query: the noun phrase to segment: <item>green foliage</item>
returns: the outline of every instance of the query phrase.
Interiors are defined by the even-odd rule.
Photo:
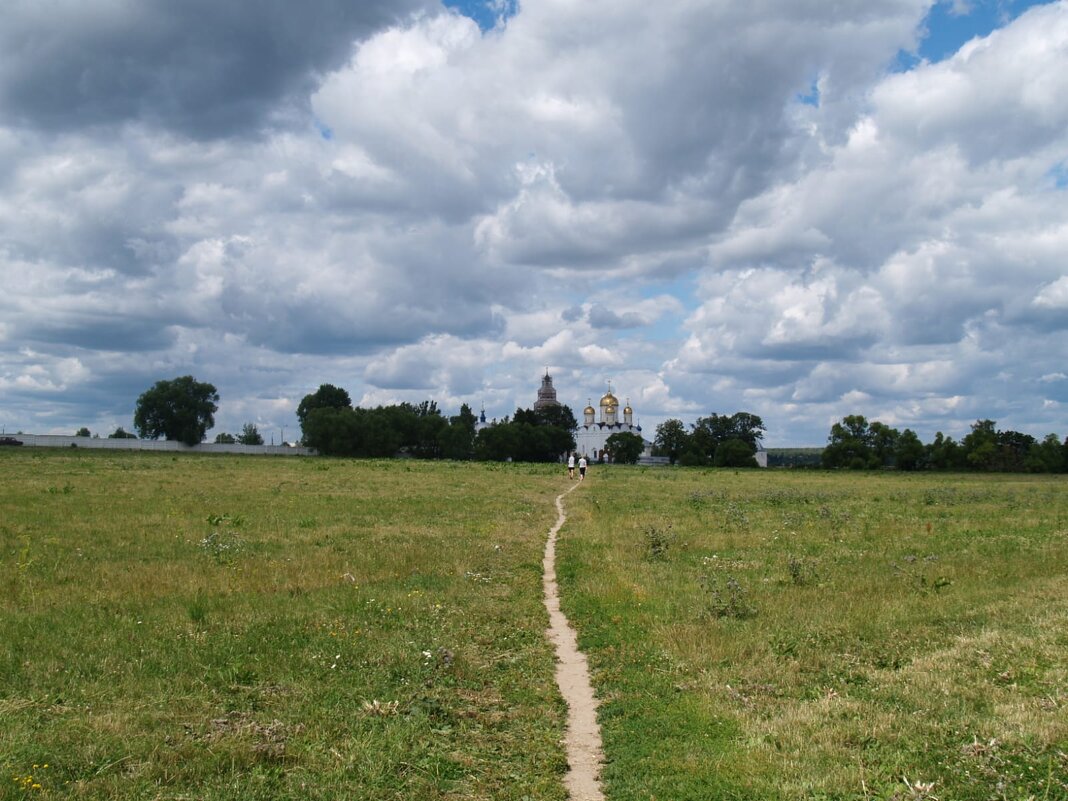
[[[535,418],[534,423],[538,425],[552,426],[572,434],[577,430],[577,421],[570,407],[564,404],[557,404],[544,407],[533,412]]]
[[[305,396],[301,401],[296,411],[296,415],[303,429],[306,420],[311,411],[324,408],[333,409],[347,409],[351,407],[351,399],[346,390],[330,384],[322,384],[316,392]]]
[[[92,436],[91,431],[86,427],[82,427],[76,432],[75,437],[83,437],[87,438]]]
[[[675,535],[670,524],[665,526],[657,525],[649,525],[644,530],[644,545],[646,558],[656,561],[664,559],[675,540]]]
[[[713,463],[714,467],[734,467],[757,468],[758,464],[755,458],[753,447],[747,442],[740,439],[728,439],[718,444],[714,454]]]
[[[717,450],[721,444],[731,441],[741,442],[745,445],[746,456],[741,456],[741,449],[735,444],[728,446],[722,457],[725,466],[756,466],[754,455],[766,429],[762,420],[759,416],[746,412],[738,412],[729,416],[715,413],[697,419],[688,433],[679,419],[669,419],[658,426],[654,442],[654,455],[668,456],[672,464],[677,462],[683,466],[706,466],[715,463]]]
[[[734,576],[728,576],[722,579],[715,576],[705,576],[702,582],[707,593],[707,613],[716,618],[725,618],[748,619],[756,616],[757,610],[750,599],[748,592]]]
[[[456,460],[468,460],[473,458],[477,419],[467,404],[462,404],[459,415],[450,418],[448,425],[441,428],[438,434],[438,443],[442,458]]]
[[[873,436],[867,419],[860,415],[849,415],[833,425],[828,439],[829,443],[822,455],[823,466],[829,468],[870,469],[878,466],[878,460],[873,448]]]
[[[143,438],[156,439],[163,437],[190,445],[198,444],[203,440],[205,432],[214,425],[214,414],[217,410],[218,394],[213,385],[196,381],[192,376],[182,376],[169,381],[160,380],[139,397],[136,404],[134,420],[135,427]]]
[[[1009,430],[998,430],[993,419],[978,420],[960,443],[938,432],[930,444],[924,446],[915,433],[908,429],[901,433],[877,421],[869,423],[863,416],[852,415],[833,425],[822,458],[822,466],[832,468],[867,469],[892,466],[905,471],[925,469],[942,470],[973,470],[993,472],[1064,472],[1068,463],[1068,444],[1062,444],[1057,434],[1050,434],[1040,443],[1032,436]]]
[[[898,438],[894,448],[894,463],[898,470],[911,471],[916,470],[923,466],[925,448],[917,435],[911,429],[905,429]]]
[[[715,414],[700,418],[693,424],[689,442],[686,449],[695,450],[709,460],[713,460],[717,448],[720,444],[729,440],[740,440],[748,445],[751,454],[755,453],[758,445],[766,429],[760,416],[745,412],[738,412],[730,416]]]
[[[691,447],[684,451],[679,457],[678,464],[683,467],[697,467],[710,466],[711,460],[705,454]]]
[[[573,435],[574,419],[568,407],[561,406],[542,410],[518,409],[511,420],[486,427],[479,432],[475,444],[476,459],[491,461],[558,462],[562,455],[575,450],[575,440]],[[571,430],[561,426],[572,425]],[[557,425],[550,421],[558,422],[563,425]]]
[[[677,419],[668,419],[657,426],[654,441],[654,454],[660,456],[667,456],[671,464],[675,464],[686,449],[689,441],[689,435],[682,421]]]
[[[644,449],[644,441],[641,436],[627,432],[618,432],[609,436],[606,441],[605,449],[611,457],[612,461],[621,464],[636,464]]]
[[[108,435],[108,439],[137,439],[136,434],[126,432],[122,426],[118,426],[114,432]]]
[[[244,445],[263,445],[264,441],[255,424],[251,423],[245,423],[243,427],[242,432],[237,438],[237,442]]]
[[[451,421],[444,418],[433,401],[425,401],[418,406],[406,403],[370,409],[322,406],[308,410],[303,423],[303,443],[325,455],[383,458],[403,455],[426,459],[447,458],[470,458],[470,442],[473,437],[474,419],[469,409]]]
[[[215,444],[237,444],[237,438],[226,432],[221,432],[216,435],[215,440],[214,439]]]
[[[927,467],[938,470],[961,469],[965,466],[964,453],[960,445],[951,437],[944,436],[942,432],[937,432],[933,441],[925,447],[925,462]]]

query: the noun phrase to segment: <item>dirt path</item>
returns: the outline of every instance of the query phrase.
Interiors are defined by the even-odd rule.
[[[600,765],[603,757],[600,730],[596,717],[597,704],[590,679],[586,656],[578,650],[576,633],[560,608],[555,566],[555,546],[559,530],[567,519],[563,506],[563,498],[579,486],[578,481],[571,488],[557,497],[555,501],[559,517],[549,532],[545,548],[543,563],[543,581],[545,605],[551,622],[546,635],[555,646],[557,659],[556,680],[568,707],[568,723],[565,741],[569,768],[564,780],[572,801],[604,801],[599,779]]]

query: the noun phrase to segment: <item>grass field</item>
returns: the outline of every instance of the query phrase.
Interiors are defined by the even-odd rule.
[[[0,798],[57,797],[113,799],[380,798],[562,799],[564,707],[556,692],[540,584],[543,539],[556,514],[551,501],[568,484],[558,467],[11,450],[0,451]],[[564,608],[578,628],[602,703],[609,799],[1067,799],[1068,791],[1068,497],[1064,477],[867,475],[810,472],[595,468],[581,491],[570,495],[556,563]]]
[[[545,641],[540,572],[545,533],[556,516],[552,503],[561,483],[558,471],[543,467],[155,455],[11,450],[0,453],[3,513],[0,528],[0,798],[71,796],[104,799],[378,799],[391,798],[562,799],[564,707],[555,691],[551,650]]]
[[[590,656],[609,761],[603,775],[611,799],[1068,799],[1068,491],[1065,477],[930,475],[632,469],[595,471],[587,491],[570,497],[571,519],[562,534],[558,567],[563,605]]]

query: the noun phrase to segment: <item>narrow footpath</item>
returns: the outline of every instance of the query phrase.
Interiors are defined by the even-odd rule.
[[[568,707],[568,722],[565,743],[569,769],[564,779],[571,801],[604,801],[599,775],[603,755],[600,730],[596,716],[597,702],[592,688],[586,656],[577,648],[577,634],[561,610],[555,568],[555,549],[558,533],[567,519],[563,505],[563,498],[579,486],[578,480],[571,488],[557,497],[555,502],[558,513],[557,521],[548,533],[543,562],[544,603],[549,614],[550,624],[546,634],[555,647],[557,660],[556,681]]]

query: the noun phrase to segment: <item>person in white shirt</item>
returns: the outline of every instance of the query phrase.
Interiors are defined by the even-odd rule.
[[[580,481],[584,480],[586,473],[587,465],[587,461],[584,455],[579,460],[578,464],[580,477]]]
[[[569,479],[574,479],[575,461],[574,453],[570,453],[568,459],[567,464]]]

